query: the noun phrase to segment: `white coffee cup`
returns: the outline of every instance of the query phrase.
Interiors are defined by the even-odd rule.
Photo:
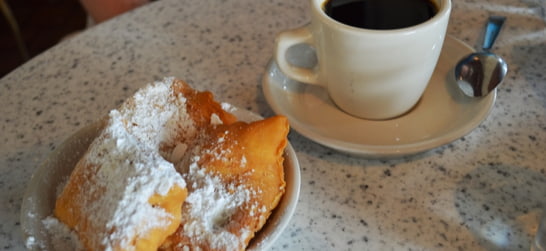
[[[393,118],[402,115],[412,108],[420,99],[436,66],[445,36],[451,9],[451,0],[432,0],[438,8],[437,14],[426,21],[410,27],[386,30],[365,29],[347,25],[337,21],[327,15],[323,9],[324,0],[310,0],[311,12],[311,21],[309,25],[280,33],[276,41],[277,47],[275,55],[276,62],[283,73],[290,78],[304,83],[321,85],[327,89],[330,97],[339,108],[347,113],[360,118],[377,120]],[[315,48],[318,64],[312,68],[302,68],[287,61],[287,53],[289,48],[302,42]]]

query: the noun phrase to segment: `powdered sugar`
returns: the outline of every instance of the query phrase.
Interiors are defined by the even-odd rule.
[[[67,226],[54,217],[48,217],[41,221],[48,232],[51,241],[49,243],[53,251],[54,250],[62,250],[83,251],[85,250],[83,246],[79,240],[77,234],[69,229]],[[39,249],[41,250],[45,250],[45,246]],[[27,243],[27,247],[30,245]]]
[[[222,109],[227,112],[231,113],[235,113],[233,112],[237,111],[237,108],[229,103],[223,102],[221,104]]]
[[[181,136],[186,136],[195,134],[196,130],[185,108],[186,98],[181,95],[175,95],[170,87],[175,78],[166,78],[161,82],[156,82],[140,90],[119,109],[123,111],[122,121],[125,125],[125,129],[141,143],[145,144],[153,148],[158,148],[162,149],[166,146],[170,148],[177,144]],[[170,154],[161,152],[163,156]]]
[[[105,233],[102,242],[107,246],[121,240],[122,247],[129,247],[132,236],[143,236],[151,229],[167,225],[172,216],[160,208],[153,207],[147,200],[155,194],[166,195],[170,188],[176,185],[185,188],[185,182],[174,168],[173,164],[164,159],[159,151],[161,144],[172,145],[180,133],[178,129],[182,121],[190,121],[185,110],[181,111],[185,106],[185,98],[174,96],[171,87],[173,79],[166,79],[138,91],[131,100],[123,105],[119,111],[113,110],[110,114],[109,124],[97,142],[92,148],[88,158],[89,162],[101,166],[98,173],[101,183],[96,187],[100,189],[105,188],[105,193],[96,204],[100,205],[99,210],[87,213],[93,217],[92,221],[105,225],[109,229],[113,229],[114,233]],[[162,153],[166,155],[172,153]]]
[[[184,234],[199,243],[207,243],[212,249],[227,250],[237,250],[244,246],[243,239],[238,236],[245,236],[249,230],[244,228],[237,235],[228,231],[225,227],[228,223],[235,212],[244,204],[249,202],[253,192],[243,185],[226,184],[218,177],[209,173],[203,168],[198,165],[199,158],[195,157],[189,167],[189,171],[186,176],[192,191],[187,198],[185,203],[186,210],[182,220],[184,223]]]
[[[174,95],[171,86],[174,79],[167,78],[161,82],[157,82],[140,90],[119,109],[110,111],[108,124],[91,146],[90,151],[83,159],[90,165],[96,167],[95,184],[88,184],[85,188],[92,198],[101,195],[92,202],[84,201],[84,214],[90,217],[89,222],[94,225],[108,230],[97,234],[98,239],[93,240],[104,245],[107,250],[111,249],[113,245],[119,245],[123,248],[130,248],[133,236],[145,236],[147,232],[154,228],[159,228],[166,225],[171,221],[173,216],[160,207],[155,207],[149,203],[149,198],[155,195],[166,195],[173,186],[185,187],[185,182],[172,163],[167,161],[163,156],[171,156],[172,152],[160,152],[160,149],[170,149],[163,146],[174,146],[181,135],[195,133],[192,122],[185,110],[185,97]]]
[[[237,219],[243,214],[260,215],[263,205],[254,200],[261,192],[250,187],[244,179],[245,174],[252,173],[254,169],[248,168],[248,162],[245,156],[240,156],[239,143],[230,130],[219,130],[210,137],[205,137],[201,140],[209,143],[204,146],[199,143],[188,153],[188,157],[193,156],[187,162],[182,162],[184,166],[177,166],[182,173],[188,184],[189,194],[184,204],[182,220],[183,226],[183,235],[191,239],[194,247],[202,245],[215,250],[239,250],[245,247],[247,238],[253,233],[247,224]],[[220,173],[225,172],[230,173],[228,178]],[[233,172],[228,170],[233,168]]]
[[[223,122],[219,116],[215,113],[214,112],[211,116],[210,121],[211,125],[219,125],[223,124]]]
[[[250,189],[242,182],[230,183],[226,184],[219,175],[205,171],[207,166],[199,166],[199,156],[207,155],[225,162],[234,162],[244,168],[247,164],[245,155],[233,158],[232,149],[219,147],[206,150],[198,154],[187,163],[188,156],[197,152],[188,153],[188,149],[196,142],[185,142],[184,139],[192,139],[202,131],[195,127],[185,108],[186,97],[172,93],[171,85],[174,79],[168,78],[140,90],[119,109],[110,111],[108,125],[92,145],[85,159],[88,164],[96,166],[97,182],[87,188],[90,194],[101,194],[87,209],[86,215],[91,216],[90,222],[111,229],[98,237],[108,251],[113,244],[130,247],[131,236],[141,236],[151,229],[165,225],[172,216],[162,209],[151,206],[148,199],[155,194],[164,195],[174,186],[186,186],[186,181],[191,189],[184,205],[186,213],[183,217],[184,234],[215,249],[236,250],[245,246],[244,242],[253,232],[245,228],[232,232],[225,226],[232,221],[232,216],[243,208],[251,215],[260,214],[265,210],[265,206],[251,200],[261,192]],[[60,236],[65,235],[58,240],[72,240],[73,232],[62,228],[64,225],[52,217],[43,220],[49,230]],[[213,113],[210,118],[211,127],[222,125],[222,121],[219,115]],[[217,138],[216,146],[227,142],[229,131],[225,131],[223,136]],[[226,103],[221,104],[222,109],[232,113],[236,108]],[[78,243],[58,241],[59,245],[77,245],[73,248],[60,248],[65,249],[76,250]],[[186,165],[178,170],[183,170],[183,177],[173,166],[182,161]],[[29,245],[34,241],[29,238]]]

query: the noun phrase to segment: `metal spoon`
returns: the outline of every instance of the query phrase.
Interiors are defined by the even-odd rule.
[[[494,42],[502,27],[506,18],[501,16],[491,16],[488,20],[485,31],[483,44],[481,52],[472,53],[459,61],[455,68],[455,76],[458,86],[467,96],[474,97],[480,97],[485,96],[495,89],[500,84],[501,84],[507,72],[507,63],[499,56],[490,52]]]

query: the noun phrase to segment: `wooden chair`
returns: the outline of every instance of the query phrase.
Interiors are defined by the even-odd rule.
[[[7,20],[14,35],[16,42],[17,46],[24,61],[28,60],[29,58],[29,54],[23,39],[17,22],[13,15],[13,14],[8,4],[5,0],[0,0],[0,8],[2,12],[2,13]]]

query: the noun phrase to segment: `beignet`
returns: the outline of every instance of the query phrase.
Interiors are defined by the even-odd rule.
[[[187,250],[183,248],[210,250],[244,250],[255,233],[260,230],[285,191],[282,153],[287,143],[288,123],[286,117],[278,116],[250,123],[240,122],[220,104],[214,100],[212,93],[196,91],[183,81],[172,78],[166,78],[141,89],[123,103],[120,108],[110,112],[104,128],[75,167],[55,204],[54,215],[76,233],[86,250],[110,250],[121,251],[144,250]]]
[[[197,144],[192,147],[186,157],[177,167],[182,174],[188,184],[189,194],[182,208],[182,222],[176,233],[169,237],[162,246],[161,250],[244,250],[255,233],[262,228],[272,211],[277,205],[285,190],[285,186],[282,154],[287,143],[288,120],[280,115],[267,119],[250,123],[238,122],[227,125],[219,125],[211,129],[209,133],[202,135]]]

